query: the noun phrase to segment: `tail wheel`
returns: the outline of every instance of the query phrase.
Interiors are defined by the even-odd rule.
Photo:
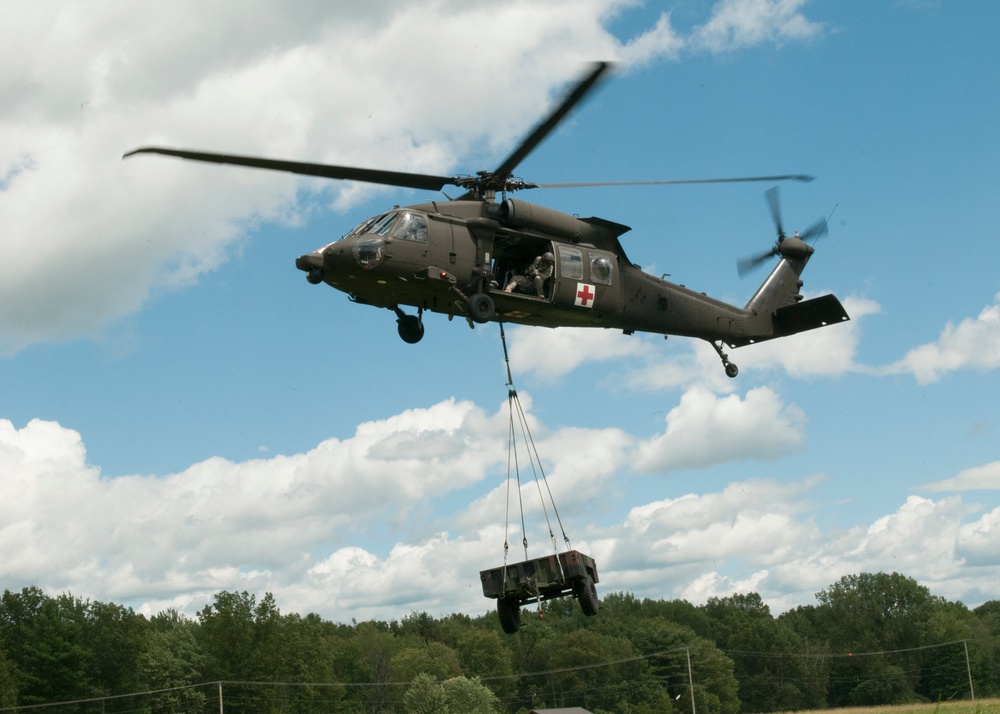
[[[729,361],[728,356],[723,350],[722,347],[724,343],[722,341],[716,342],[711,342],[710,342],[722,361],[726,375],[730,378],[734,378],[738,375],[739,370],[736,364]]]
[[[469,299],[469,311],[471,319],[476,322],[482,324],[489,322],[495,315],[495,306],[491,297],[484,293],[475,293]]]

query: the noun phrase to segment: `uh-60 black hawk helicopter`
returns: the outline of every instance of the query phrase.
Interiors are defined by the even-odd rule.
[[[438,176],[152,147],[139,148],[124,155],[156,153],[188,159],[433,191],[452,185],[466,190],[462,196],[394,209],[362,223],[344,237],[295,260],[311,284],[325,283],[347,294],[353,302],[394,310],[401,339],[416,344],[424,335],[424,311],[463,316],[471,325],[495,320],[526,325],[598,327],[701,338],[714,345],[730,378],[739,372],[723,350],[793,334],[850,319],[839,301],[833,294],[803,301],[800,276],[814,250],[806,241],[827,231],[825,219],[791,238],[783,234],[775,188],[767,193],[779,237],[771,250],[738,263],[740,274],[775,255],[780,261],[743,309],[646,273],[628,259],[619,239],[630,228],[601,218],[581,218],[507,196],[513,192],[533,188],[795,180],[808,181],[812,177],[796,175],[676,181],[552,184],[536,184],[513,178],[513,170],[552,131],[610,67],[600,62],[494,171],[482,171],[473,176]],[[402,306],[416,307],[416,315],[404,313]]]

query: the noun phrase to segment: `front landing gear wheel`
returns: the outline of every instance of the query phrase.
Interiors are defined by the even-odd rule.
[[[495,315],[495,306],[491,297],[484,293],[475,293],[469,299],[469,314],[472,320],[480,324],[488,323]]]
[[[497,599],[497,611],[501,626],[504,632],[508,634],[515,634],[521,627],[520,608],[516,597],[502,597]]]
[[[411,314],[397,320],[397,327],[399,335],[403,341],[409,344],[415,344],[421,340],[424,334],[424,327],[419,319]]]
[[[422,323],[422,309],[418,310],[418,315],[408,315],[397,307],[392,308],[397,316],[397,328],[400,338],[405,342],[409,344],[415,344],[421,340],[424,334],[424,327]]]
[[[734,378],[738,376],[739,370],[736,364],[731,362],[725,365],[725,369],[726,375],[730,378]]]

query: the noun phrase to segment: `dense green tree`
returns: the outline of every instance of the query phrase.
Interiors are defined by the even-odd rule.
[[[413,635],[426,642],[434,641],[439,642],[444,641],[445,629],[442,621],[434,618],[425,612],[413,612],[403,618],[396,629],[397,634],[404,636]]]
[[[174,611],[168,611],[152,618],[142,643],[142,648],[138,658],[138,668],[146,691],[156,691],[152,708],[168,714],[199,710],[206,699],[206,690],[194,687],[205,681],[204,673],[206,658],[200,647],[196,632],[198,626],[196,622],[183,617]]]
[[[587,709],[612,712],[627,711],[641,705],[664,705],[667,697],[644,658],[637,657],[630,642],[626,638],[602,634],[594,629],[574,629],[562,632],[558,620],[555,628],[546,627],[543,637],[538,640],[525,664],[528,671],[542,673],[525,679],[522,697],[534,707],[545,705],[552,707],[582,706]]]
[[[500,703],[496,696],[476,678],[456,677],[439,682],[429,675],[421,673],[413,682],[404,695],[404,705],[406,714],[501,714]]]
[[[734,661],[734,675],[739,683],[738,692],[742,711],[749,712],[787,711],[821,707],[825,704],[825,671],[816,658],[797,656],[804,651],[804,642],[787,624],[772,617],[768,607],[756,592],[723,598],[710,598],[704,609],[713,621],[714,642]]]
[[[2,641],[14,666],[14,677],[20,705],[86,699],[99,693],[91,677],[92,653],[88,646],[87,603],[66,593],[53,599],[45,595],[39,588],[24,588],[19,594],[5,591],[0,601],[0,627],[3,633]]]
[[[469,625],[457,638],[455,649],[463,673],[467,676],[480,678],[484,684],[502,700],[506,700],[512,697],[516,690],[516,680],[512,677],[513,671],[511,652],[504,641],[505,636],[495,631]]]
[[[275,680],[299,685],[281,690],[283,703],[287,707],[299,712],[320,711],[330,711],[330,702],[339,702],[346,696],[346,690],[341,684],[335,684],[334,663],[338,646],[342,640],[337,627],[313,613],[303,617],[295,614],[281,616],[272,647],[271,659]]]
[[[963,604],[939,600],[934,604],[924,625],[923,643],[941,645],[919,650],[920,677],[914,689],[917,695],[929,701],[940,701],[971,697],[968,682],[969,671],[966,658],[966,641],[974,635],[975,617]]]
[[[468,678],[464,676],[458,676],[447,680],[440,685],[444,690],[448,711],[454,714],[500,714],[500,702],[490,689],[486,687],[476,678]]]
[[[255,681],[255,630],[254,611],[256,607],[256,598],[247,592],[237,593],[223,591],[215,595],[212,603],[198,613],[198,633],[202,649],[207,657],[208,676],[213,680]]]
[[[0,708],[14,707],[17,702],[17,689],[15,681],[13,666],[7,657],[5,649],[0,640]]]
[[[662,692],[667,703],[672,702],[671,709],[680,712],[692,712],[689,660],[689,647],[700,640],[689,627],[677,624],[659,615],[641,621],[641,625],[632,629],[631,638],[634,650],[644,656],[654,680]],[[700,705],[697,696],[694,705]]]
[[[198,613],[200,645],[206,656],[209,681],[252,682],[279,682],[282,622],[280,613],[271,594],[267,592],[258,603],[255,596],[246,592],[238,593],[223,591],[214,596],[213,602]],[[279,688],[236,684],[231,695],[232,705],[226,708],[237,713],[268,711],[280,708],[284,692]]]
[[[919,699],[918,689],[921,680],[923,652],[919,649],[930,642],[929,635],[933,611],[946,603],[943,599],[931,595],[929,589],[912,579],[896,573],[862,573],[844,577],[816,595],[820,603],[817,620],[825,629],[833,652],[842,654],[832,659],[829,704],[833,706],[895,704]]]
[[[91,651],[93,672],[92,679],[101,695],[116,695],[139,691],[143,688],[139,662],[148,625],[147,620],[130,609],[114,604],[92,602],[87,606],[86,613],[87,626],[86,641]],[[125,702],[130,707],[132,703]]]
[[[316,615],[282,615],[270,593],[258,600],[248,593],[221,592],[192,620],[170,610],[148,619],[123,606],[81,600],[68,594],[51,597],[36,588],[4,592],[0,602],[0,707],[52,703],[159,690],[140,699],[129,696],[66,706],[67,714],[108,714],[142,709],[166,713],[214,710],[220,685],[228,714],[345,711],[355,714],[426,712],[517,714],[539,706],[583,706],[601,714],[730,714],[833,705],[864,705],[970,697],[970,676],[978,698],[1000,694],[1000,602],[992,601],[971,611],[964,605],[931,595],[928,589],[897,573],[846,576],[817,595],[817,604],[799,607],[775,618],[758,593],[711,599],[698,608],[684,601],[639,599],[624,592],[604,596],[599,617],[584,617],[575,598],[561,598],[523,609],[522,628],[516,635],[503,634],[494,611],[478,617],[413,613],[396,622],[331,623]]]
[[[602,603],[601,621],[596,627],[618,631],[630,640],[635,651],[643,656],[663,695],[678,712],[692,711],[691,694],[693,688],[696,710],[701,713],[710,712],[730,714],[739,711],[738,683],[734,676],[733,661],[718,649],[713,642],[699,635],[691,625],[696,625],[701,632],[708,633],[712,628],[712,619],[700,610],[694,612],[686,601],[676,601],[666,608],[664,601],[638,600],[629,595],[614,594]],[[667,613],[681,614],[685,625],[673,620]],[[670,711],[664,707],[656,711]]]
[[[926,624],[933,606],[944,601],[930,594],[929,589],[912,579],[896,573],[862,573],[857,575],[848,575],[816,594],[817,600],[829,610],[829,619],[836,621],[840,641],[855,651],[900,650],[920,645],[926,632]]]
[[[976,619],[973,625],[973,641],[967,644],[973,664],[977,697],[1000,696],[1000,600],[989,600],[973,610]]]
[[[448,714],[448,707],[444,690],[432,676],[422,673],[415,678],[404,695],[405,714]]]
[[[364,703],[364,711],[377,712],[392,711],[399,693],[393,677],[392,659],[401,648],[403,642],[387,628],[377,622],[365,622],[357,625],[351,643],[351,652],[355,661],[357,682],[367,685],[353,690],[355,700]]]
[[[439,642],[416,641],[398,650],[393,656],[391,663],[394,682],[411,682],[417,675],[426,674],[439,680],[457,676],[461,673],[461,667],[457,654],[454,650]]]
[[[996,637],[1000,637],[1000,600],[990,600],[975,608],[973,612],[978,619],[982,622],[989,634]]]

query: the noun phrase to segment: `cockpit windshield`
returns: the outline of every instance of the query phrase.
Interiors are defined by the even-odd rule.
[[[350,236],[371,235],[378,235],[384,237],[391,236],[396,239],[424,243],[428,242],[427,219],[421,214],[403,210],[395,210],[382,215],[371,218],[362,223],[349,233]]]
[[[348,235],[356,235],[375,234],[383,236],[387,235],[398,215],[396,210],[382,215],[368,219],[351,231]]]
[[[372,233],[382,236],[387,235],[393,223],[396,219],[397,214],[394,210],[390,212],[364,222],[358,229],[358,233]]]
[[[371,235],[373,234],[386,237],[400,215],[400,211],[390,211],[374,218],[370,218],[343,237]],[[330,243],[315,251],[320,254],[334,243]],[[403,228],[397,227],[397,233]],[[404,219],[407,214],[403,213]]]

